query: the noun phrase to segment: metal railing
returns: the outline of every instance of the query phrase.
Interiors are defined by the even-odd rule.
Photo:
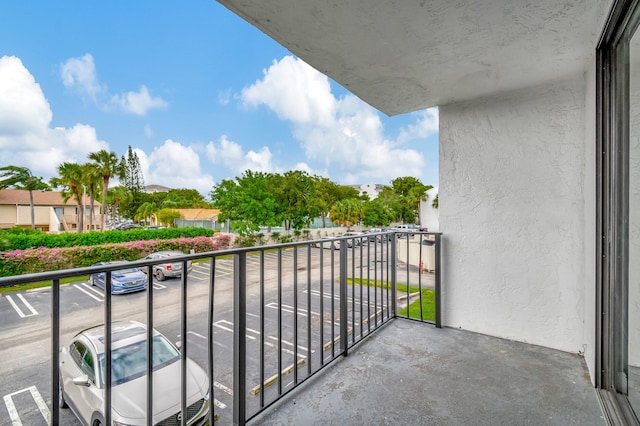
[[[382,232],[314,241],[186,255],[172,258],[172,262],[181,262],[183,271],[194,261],[194,269],[189,275],[183,274],[178,281],[160,283],[153,276],[153,266],[167,261],[143,260],[128,264],[146,270],[149,281],[146,291],[131,299],[140,304],[137,313],[144,312],[147,329],[147,413],[153,413],[153,359],[152,336],[155,328],[175,330],[174,324],[179,321],[179,345],[181,352],[181,413],[187,413],[187,358],[195,359],[208,374],[209,404],[208,422],[245,424],[334,361],[348,354],[351,348],[394,318],[399,317],[432,323],[439,327],[441,319],[440,295],[441,281],[440,275],[441,235],[437,233]],[[61,318],[70,314],[62,311],[61,288],[73,296],[60,281],[66,278],[105,272],[105,283],[111,282],[111,274],[123,265],[102,265],[77,269],[0,278],[0,286],[42,281],[51,281],[51,327],[50,370],[51,424],[61,424],[61,410],[56,403],[60,377]],[[104,324],[105,372],[104,406],[98,408],[108,425],[112,419],[111,350],[113,345],[111,327],[115,316],[132,315],[114,307],[129,306],[128,295],[114,296],[106,284],[97,306],[82,308],[101,315]],[[147,415],[146,424],[153,424],[153,416]],[[166,312],[179,312],[176,318],[170,317]],[[181,416],[181,424],[188,424],[187,416]],[[84,327],[73,323],[78,332]]]

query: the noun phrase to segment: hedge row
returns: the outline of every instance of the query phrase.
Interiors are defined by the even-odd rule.
[[[9,243],[9,250],[19,250],[38,247],[56,248],[78,246],[92,246],[110,243],[120,243],[145,240],[162,240],[180,238],[193,238],[201,236],[209,237],[213,236],[213,231],[209,229],[190,227],[192,228],[136,229],[126,231],[114,230],[99,232],[95,231],[83,233],[73,233],[49,234],[41,232],[16,232],[6,231],[1,234]]]
[[[0,276],[9,276],[66,269],[89,266],[100,261],[127,260],[138,260],[154,252],[164,250],[178,250],[186,254],[193,250],[197,253],[214,251],[229,248],[231,238],[227,235],[217,235],[213,237],[198,236],[193,238],[177,238],[165,240],[142,240],[130,242],[89,246],[59,247],[50,248],[44,247],[26,249],[0,253]]]

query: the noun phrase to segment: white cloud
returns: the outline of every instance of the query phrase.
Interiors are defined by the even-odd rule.
[[[63,83],[66,87],[75,88],[84,94],[88,95],[91,99],[96,100],[96,95],[107,89],[98,83],[93,56],[88,53],[81,57],[69,59],[61,65],[61,75]]]
[[[105,110],[111,109],[115,107],[127,113],[144,116],[149,110],[159,108],[166,108],[169,104],[160,97],[152,97],[147,87],[143,84],[138,92],[133,91],[117,94],[110,94],[107,86],[99,83],[93,56],[88,53],[81,57],[69,59],[62,64],[60,68],[62,81],[65,86],[76,90],[83,95],[89,96],[99,107]]]
[[[57,166],[64,161],[85,162],[88,153],[108,148],[108,144],[98,139],[94,127],[82,124],[77,124],[71,128],[51,128],[52,111],[40,87],[30,73],[24,66],[19,58],[4,56],[0,58],[0,164],[29,167],[33,173],[47,178],[56,175]]]
[[[142,85],[139,92],[129,92],[112,96],[111,100],[112,104],[117,106],[123,110],[123,111],[137,115],[145,115],[150,109],[163,108],[167,107],[168,103],[159,97],[152,97],[149,92],[147,87]]]
[[[153,136],[153,132],[149,124],[146,124],[144,128],[144,133],[146,138],[148,139],[152,137]]]
[[[238,175],[243,173],[247,170],[266,172],[280,172],[281,170],[274,166],[272,159],[272,154],[269,148],[265,146],[258,151],[250,150],[245,153],[242,147],[237,143],[228,139],[224,134],[220,139],[220,143],[209,142],[206,147],[206,154],[208,158],[212,163],[222,165],[228,168]]]
[[[417,117],[417,121],[416,124],[407,126],[406,128],[402,129],[398,138],[398,143],[404,143],[413,140],[426,138],[439,132],[439,111],[437,107],[433,107],[428,109],[412,113],[413,116]]]
[[[424,163],[423,155],[415,150],[401,149],[399,141],[387,140],[378,112],[351,94],[338,99],[332,93],[328,78],[315,70],[301,60],[287,55],[279,62],[275,61],[260,80],[242,90],[242,100],[246,106],[264,105],[273,110],[281,119],[292,122],[294,135],[305,151],[307,158],[339,172],[338,181],[359,182],[363,180],[387,181],[399,176],[421,176]],[[403,131],[402,139],[424,137],[433,126],[432,113],[418,114],[418,124]]]
[[[158,184],[173,188],[194,188],[207,197],[214,183],[212,176],[201,169],[199,153],[196,146],[186,146],[178,142],[168,139],[159,147],[155,147],[153,151],[148,155],[140,149],[133,149],[138,156],[146,184]]]

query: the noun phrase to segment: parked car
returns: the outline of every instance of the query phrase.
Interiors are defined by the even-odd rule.
[[[385,235],[369,235],[368,240],[371,242],[375,241],[380,243],[382,242],[386,242],[389,236],[388,234],[383,234]],[[385,229],[381,228],[372,228],[367,231],[369,234],[378,233],[386,231]]]
[[[182,274],[183,265],[181,261],[177,262],[162,263],[153,266],[153,274],[158,281],[162,281],[168,277],[180,277]],[[168,250],[153,253],[144,258],[146,260],[152,260],[167,259],[171,257],[180,256],[185,255],[181,251]],[[187,275],[192,271],[192,263],[190,259],[187,263]],[[148,269],[143,268],[144,272]]]
[[[127,261],[115,261],[111,262],[99,262],[93,265],[123,264],[123,269],[115,270],[111,272],[111,294],[121,294],[145,290],[148,284],[148,279],[145,273],[138,268],[126,266]],[[95,273],[90,275],[89,280],[91,285],[105,288],[106,273],[102,272],[100,273]]]
[[[337,250],[340,249],[340,242],[339,240],[333,241],[333,237],[323,237],[320,242],[317,242],[314,246],[319,247],[325,249],[333,249]]]
[[[60,351],[60,383],[58,395],[58,405],[63,408],[70,407],[81,423],[89,425],[104,424],[105,368],[104,327],[100,325],[82,331],[75,335],[67,346],[62,347]],[[111,379],[112,389],[112,420],[114,425],[146,425],[145,411],[147,394],[147,325],[134,321],[123,321],[112,323]],[[179,350],[162,334],[153,329],[153,381],[154,387],[153,424],[181,424],[181,356]],[[208,378],[206,372],[193,361],[187,357],[187,410],[189,417],[184,424],[201,425],[206,424],[209,407]]]
[[[412,224],[404,224],[396,226],[393,230],[398,231],[398,238],[409,237],[413,238],[415,234],[415,233],[420,232],[422,231],[422,227],[421,229],[418,225]],[[414,232],[409,232],[412,231]]]
[[[348,231],[350,232],[346,232],[341,236],[348,236],[355,237],[346,240],[348,247],[359,246],[367,242],[367,239],[361,238],[364,234],[365,233],[360,232],[356,232]]]
[[[141,226],[135,223],[122,223],[117,225],[116,225],[115,229],[120,230],[129,230],[139,228]]]

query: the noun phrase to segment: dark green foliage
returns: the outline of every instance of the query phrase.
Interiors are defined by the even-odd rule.
[[[9,243],[9,250],[43,247],[53,248],[58,247],[85,246],[91,246],[109,243],[118,243],[142,240],[171,239],[183,237],[190,238],[201,236],[212,236],[214,232],[207,228],[190,228],[138,229],[124,231],[116,230],[100,232],[49,234],[35,230],[27,229],[23,230],[15,229],[0,232],[0,238],[4,237]]]

